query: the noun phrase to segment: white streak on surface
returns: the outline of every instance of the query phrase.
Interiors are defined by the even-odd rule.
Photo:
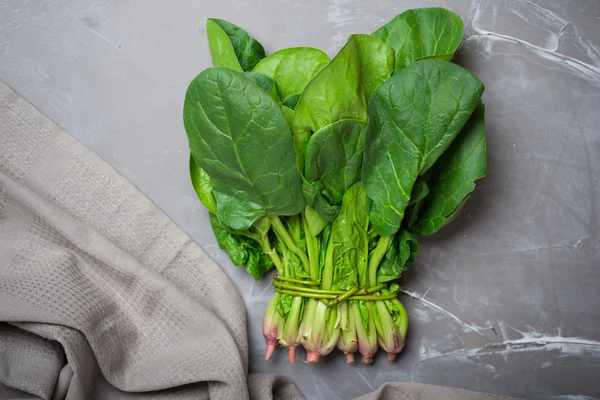
[[[482,328],[472,324],[467,323],[463,321],[454,314],[438,305],[426,299],[422,296],[415,292],[410,290],[403,289],[400,292],[420,301],[430,307],[436,310],[455,321],[457,324],[467,330],[479,333]]]

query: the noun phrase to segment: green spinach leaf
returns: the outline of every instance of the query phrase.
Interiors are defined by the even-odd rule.
[[[236,58],[243,71],[250,71],[257,65],[259,61],[265,57],[265,52],[262,45],[254,39],[244,30],[239,27],[221,19],[216,19],[212,18],[207,21],[207,32],[208,30],[208,24],[211,22],[219,26],[226,35],[232,46]],[[221,65],[213,63],[216,66],[221,66],[230,67],[227,65]],[[210,31],[209,34],[209,45],[210,43]],[[212,53],[212,46],[211,48],[211,55]]]
[[[260,73],[256,72],[244,72],[244,75],[251,79],[255,83],[271,96],[275,101],[280,101],[274,81],[269,77]]]
[[[366,134],[362,178],[367,193],[372,203],[369,216],[377,232],[382,236],[395,233],[399,228],[417,176],[427,171],[448,147],[466,122],[478,103],[483,91],[483,84],[470,73],[458,65],[438,60],[425,60],[417,62],[393,75],[374,94],[369,104],[369,122]]]
[[[237,266],[246,266],[246,271],[258,281],[263,274],[267,272],[275,266],[270,257],[263,253],[260,243],[252,239],[247,235],[232,232],[226,225],[222,223],[216,215],[212,214],[209,215],[212,228],[220,248],[225,250],[228,254],[233,264]]]
[[[304,171],[306,151],[310,137],[313,133],[337,121],[344,119],[354,119],[360,121],[366,121],[367,117],[365,101],[361,82],[360,67],[361,69],[360,58],[355,41],[351,38],[330,63],[321,70],[308,84],[302,93],[295,109],[293,122],[294,144],[296,152],[298,171]]]
[[[410,264],[415,262],[417,256],[420,252],[420,247],[417,240],[412,234],[407,231],[402,230],[399,234],[399,253],[400,261],[402,265]]]
[[[216,215],[216,202],[213,193],[213,187],[208,175],[195,161],[192,155],[190,155],[189,167],[192,184],[200,200],[210,213]]]
[[[395,69],[398,71],[410,65],[423,57],[435,57],[448,62],[461,43],[464,31],[464,25],[460,17],[451,11],[443,8],[419,8],[407,11],[397,16],[385,25],[375,31],[372,35],[393,47],[396,52],[396,58]]]
[[[227,34],[219,25],[215,20],[208,19],[206,25],[207,34],[213,66],[229,68],[236,71],[242,72],[243,70],[238,60],[233,46]]]
[[[394,71],[395,57],[395,53],[393,48],[384,42],[370,35],[362,34],[354,34],[351,39],[355,42],[360,60],[360,73],[362,80],[362,86],[364,91],[365,99],[368,102],[372,95],[389,77]]]
[[[331,251],[331,259],[333,266],[333,272],[331,288],[335,290],[348,290],[354,287],[359,287],[359,275],[366,274],[368,255],[368,217],[366,207],[366,195],[360,181],[350,188],[344,196],[341,210],[338,216],[332,224],[328,252]]]
[[[309,47],[296,47],[281,50],[274,52],[257,64],[254,70],[272,78],[276,83],[278,92],[281,99],[285,99],[293,95],[299,95],[314,76],[329,63],[329,57],[322,51],[318,49]]]
[[[294,94],[296,95],[291,95],[286,98],[285,99],[282,103],[282,105],[287,107],[293,110],[295,110],[296,107],[298,103],[300,96],[299,94]]]
[[[224,68],[209,68],[196,77],[189,86],[184,105],[184,123],[188,136],[191,151],[197,163],[210,176],[217,205],[217,216],[233,229],[248,229],[260,216],[297,215],[304,207],[300,175],[295,167],[292,137],[288,124],[278,104],[258,86],[243,74]]]
[[[480,103],[475,110],[462,130],[446,151],[434,165],[431,170],[430,185],[430,194],[427,198],[419,214],[418,219],[412,228],[412,232],[419,235],[428,235],[435,232],[452,220],[464,204],[475,187],[475,181],[485,176],[487,171],[486,146],[484,114],[484,106]]]
[[[290,295],[286,294],[281,294],[278,299],[276,307],[277,312],[283,317],[285,318],[289,313],[292,307],[292,304],[294,297]]]
[[[364,133],[367,125],[363,122],[354,120],[340,120],[321,129],[312,135],[307,146],[305,176],[307,182],[303,185],[307,201],[326,221],[333,222],[338,213],[344,195],[350,187],[360,180],[364,142]]]
[[[291,130],[291,128],[293,121],[293,117],[294,111],[288,107],[282,104],[281,109],[285,117]]]
[[[417,178],[412,189],[409,204],[410,205],[416,204],[426,198],[429,193],[429,189],[425,179],[421,176]]]
[[[402,230],[395,234],[393,241],[379,267],[377,273],[377,283],[379,284],[397,279],[400,277],[403,272],[407,270],[407,264],[413,263],[420,251],[419,245],[415,237],[407,231]]]
[[[367,332],[369,329],[369,315],[370,313],[365,301],[361,300],[360,300],[355,303],[357,304],[360,316],[360,320],[362,325]]]

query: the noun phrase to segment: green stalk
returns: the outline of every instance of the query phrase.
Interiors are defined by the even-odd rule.
[[[344,294],[338,297],[332,301],[327,304],[327,307],[331,307],[339,304],[354,294],[360,289],[356,288],[353,288],[348,291]]]
[[[357,295],[366,295],[376,293],[381,290],[385,288],[385,285],[383,284],[370,288],[365,288],[361,289],[355,288],[348,290],[350,291],[317,289],[308,287],[298,286],[291,284],[285,283],[293,279],[282,279],[278,277],[274,280],[273,285],[277,288],[302,292],[321,294],[348,295],[342,299],[338,303],[350,296]],[[299,280],[292,280],[301,283],[304,283],[304,281]],[[348,292],[352,292],[349,295]]]
[[[369,259],[368,270],[368,284],[364,284],[363,285],[361,281],[361,286],[373,286],[377,285],[377,271],[380,263],[383,259],[392,241],[393,235],[389,235],[380,237],[376,247],[373,251]]]
[[[339,298],[339,295],[333,294],[324,294],[320,291],[317,293],[292,290],[285,289],[275,286],[275,292],[283,294],[288,294],[293,296],[297,296],[323,300],[324,299],[329,299],[334,301]],[[368,295],[350,296],[345,299],[347,300],[364,300],[368,301],[383,300],[391,300],[396,298],[397,295],[391,294],[389,295],[378,296],[376,295]],[[322,302],[327,308],[329,305],[329,303],[325,304],[326,303]],[[332,304],[332,305],[336,305],[340,302]]]
[[[278,216],[276,216],[271,219],[272,226],[274,230],[282,240],[285,244],[289,250],[299,257],[302,263],[304,270],[309,274],[310,268],[309,261],[306,255],[296,244],[293,239],[288,232]]]
[[[277,343],[278,332],[280,324],[280,316],[276,309],[277,301],[278,303],[279,294],[276,293],[272,298],[265,312],[263,320],[263,335],[265,339],[267,346],[266,354],[265,359],[268,360],[272,357],[275,347]]]
[[[325,264],[323,268],[322,279],[322,289],[332,289],[332,284],[334,271],[333,264],[333,247],[330,242],[327,248],[325,258]],[[367,286],[369,285],[364,285]]]
[[[270,256],[279,274],[283,273],[283,265],[281,259],[278,254],[276,250],[271,247],[270,242],[268,238],[268,232],[261,236],[262,240],[263,251]]]
[[[279,293],[284,294],[288,294],[294,296],[299,296],[316,299],[334,299],[338,296],[334,295],[324,294],[318,294],[301,292],[289,290],[281,289],[277,287],[275,288],[276,292]]]
[[[319,274],[319,243],[318,238],[312,235],[306,216],[302,212],[302,224],[305,235],[305,238],[308,256],[309,264],[309,274],[312,280],[318,280]]]
[[[310,286],[320,286],[321,282],[296,279],[277,275],[274,278],[274,280],[297,283]]]
[[[278,333],[279,342],[283,347],[288,348],[288,359],[290,363],[295,363],[295,358],[296,346],[300,343],[299,328],[299,324],[302,317],[301,315],[303,299],[304,298],[292,292],[288,293],[281,292],[277,292],[295,296],[292,300],[292,304],[290,309],[283,322],[283,327]],[[284,243],[282,246],[284,266],[287,276],[291,279],[295,279],[295,272],[290,263],[290,251]]]
[[[343,295],[348,292],[341,291],[327,290],[311,288],[303,287],[282,283],[275,281],[273,284],[276,288],[284,290],[289,290],[299,292],[318,294],[339,295]]]
[[[364,296],[353,296],[349,297],[349,300],[364,300],[368,301],[381,300],[390,300],[396,298],[396,295],[392,295],[382,296],[375,295],[369,296],[370,295],[366,295]]]
[[[357,302],[352,302],[351,307],[355,324],[358,340],[358,347],[360,354],[361,352],[363,362],[367,364],[371,363],[378,348],[376,327],[373,317],[372,309],[369,308],[367,328],[363,326],[359,307]]]
[[[330,353],[335,347],[339,340],[340,336],[340,318],[339,307],[335,307],[333,308],[328,308],[327,314],[327,324],[325,328],[326,330],[327,339],[325,343],[318,350],[319,355],[326,355]]]
[[[404,341],[406,337],[408,325],[408,316],[406,311],[403,305],[400,300],[396,297],[391,300],[394,307],[398,312],[399,316],[395,322],[395,324],[398,329],[398,331]],[[387,289],[382,292],[386,295],[392,293]]]
[[[341,327],[341,334],[338,343],[338,348],[344,352],[348,363],[354,363],[354,354],[358,347],[358,342],[356,328],[354,318],[348,300],[340,304],[341,320],[340,329]]]
[[[307,306],[305,312],[303,320],[304,325],[302,331],[302,343],[306,350],[310,353],[316,350],[312,341],[313,323],[315,317],[317,305],[321,302],[317,299],[309,298]]]

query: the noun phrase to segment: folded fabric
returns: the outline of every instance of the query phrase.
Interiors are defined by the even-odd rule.
[[[0,81],[0,398],[83,399],[302,399],[302,393],[288,378],[275,375],[248,375],[248,350],[245,307],[239,293],[227,276],[199,247],[128,181]],[[360,399],[507,399],[467,391],[414,384],[389,384]]]

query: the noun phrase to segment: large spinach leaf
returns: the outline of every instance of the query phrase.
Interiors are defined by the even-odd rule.
[[[274,265],[272,259],[266,254],[264,254],[260,243],[242,234],[238,234],[233,232],[224,224],[219,219],[216,215],[211,214],[209,215],[212,228],[220,248],[226,251],[234,265],[239,266],[246,266],[246,271],[257,280],[265,273],[272,269]]]
[[[419,212],[418,219],[412,228],[412,232],[419,235],[428,235],[435,232],[452,220],[464,204],[475,187],[475,180],[485,177],[487,168],[485,130],[484,117],[484,106],[480,103],[477,107],[460,133],[432,168],[429,184],[430,192]]]
[[[260,60],[265,57],[265,52],[262,45],[254,39],[244,30],[239,27],[221,19],[216,19],[212,18],[207,20],[207,31],[209,38],[209,46],[211,43],[211,32],[215,32],[214,26],[209,28],[210,23],[217,24],[225,34],[230,43],[240,66],[243,71],[251,71]],[[213,57],[213,62],[214,66],[220,66],[229,67],[228,65],[216,64]],[[218,37],[222,38],[222,34],[218,33]],[[211,47],[211,54],[212,56],[212,44]]]
[[[228,225],[236,229],[247,229],[261,216],[292,215],[299,213],[304,206],[300,175],[295,167],[292,137],[288,124],[278,103],[252,81],[241,73],[225,68],[209,68],[196,77],[189,86],[184,103],[184,123],[188,136],[191,151],[197,163],[210,176],[217,205],[217,216]]]
[[[322,51],[318,49],[309,47],[296,47],[277,51],[262,60],[255,66],[254,71],[259,72],[271,78],[275,81],[280,98],[284,100],[290,96],[295,95],[299,95],[314,76],[329,63],[329,57]]]
[[[464,25],[460,17],[451,11],[443,8],[421,8],[409,10],[397,16],[385,25],[375,31],[372,35],[386,42],[396,51],[396,61],[395,70],[401,70],[417,60],[426,57],[432,57],[449,61],[461,43],[464,31]]]
[[[203,204],[211,214],[216,214],[216,202],[213,193],[213,186],[208,175],[195,161],[191,154],[189,164],[191,180],[195,191]]]
[[[417,176],[428,170],[431,166],[448,147],[466,122],[479,101],[484,85],[470,73],[458,65],[438,60],[421,60],[398,72],[386,81],[375,93],[369,103],[369,121],[365,141],[365,153],[363,163],[362,180],[372,204],[369,216],[377,232],[382,236],[395,233],[399,228]]]
[[[311,136],[307,147],[305,175],[306,181],[303,186],[306,200],[324,219],[333,222],[339,210],[344,195],[350,187],[360,180],[364,142],[364,133],[367,125],[363,122],[352,120],[341,120],[321,129]]]
[[[306,151],[310,137],[313,133],[341,119],[354,119],[360,121],[366,121],[367,117],[365,100],[362,88],[360,70],[360,58],[355,41],[351,38],[329,64],[325,67],[310,81],[301,95],[294,112],[293,124],[294,142],[296,152],[298,171],[304,171]]]
[[[327,251],[331,256],[331,272],[323,276],[324,287],[330,287],[335,290],[346,290],[359,286],[359,276],[367,274],[368,246],[368,216],[366,206],[366,195],[360,181],[348,190],[344,196],[341,210],[331,228],[329,244]],[[325,272],[329,271],[326,265]]]
[[[351,39],[355,42],[360,60],[360,73],[362,80],[362,86],[364,91],[365,99],[368,102],[373,93],[387,80],[394,70],[394,63],[395,53],[393,48],[384,42],[370,35],[360,34],[354,34]]]

